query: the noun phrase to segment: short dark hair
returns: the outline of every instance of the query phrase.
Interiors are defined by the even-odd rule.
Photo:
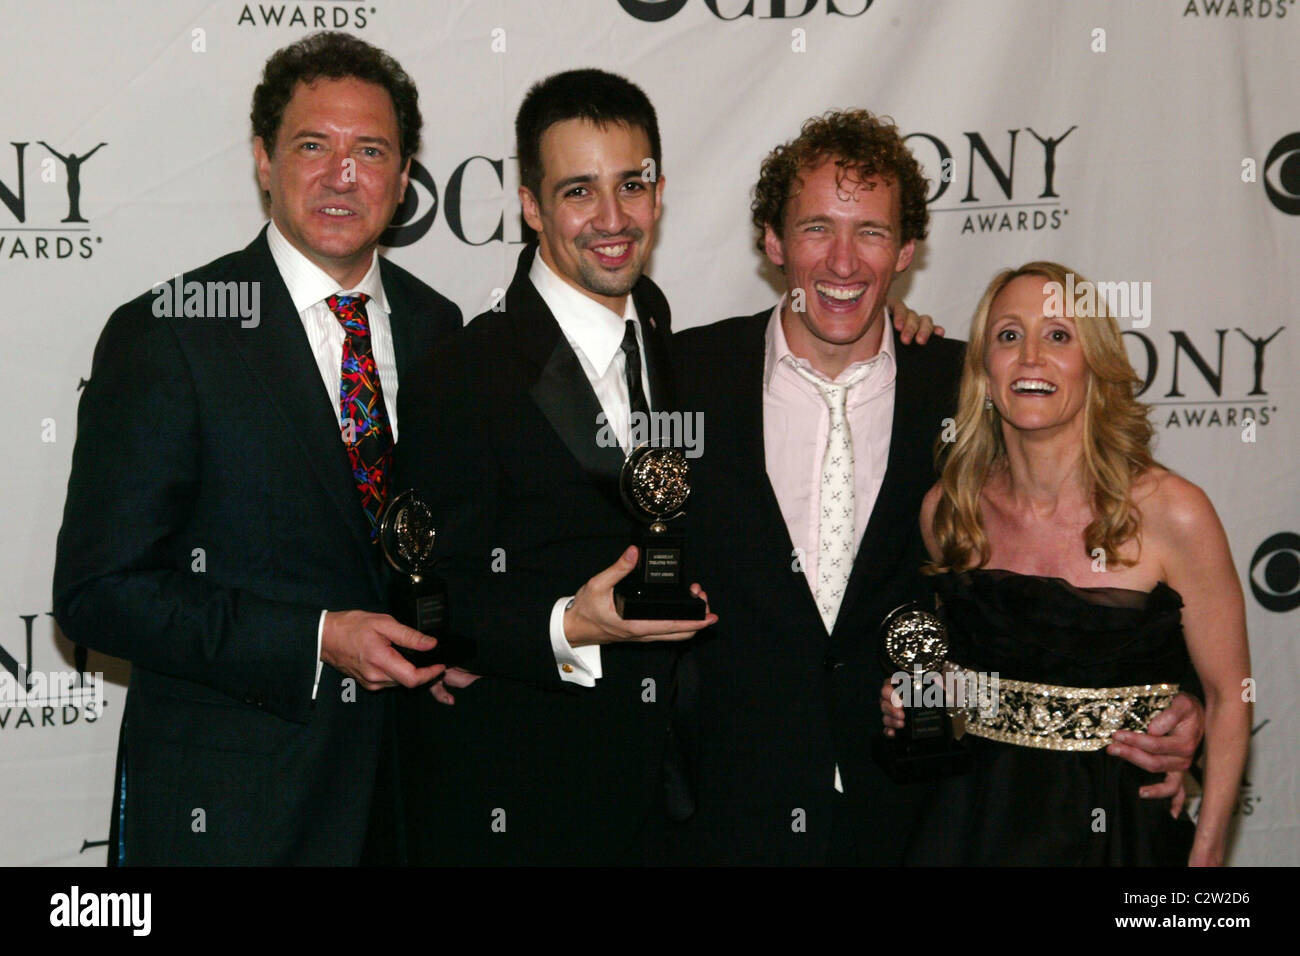
[[[874,176],[898,186],[901,203],[901,242],[925,238],[928,227],[928,210],[926,204],[929,186],[919,163],[911,153],[892,120],[875,116],[867,110],[830,111],[807,120],[796,138],[775,148],[763,161],[751,208],[753,222],[758,231],[757,246],[763,252],[765,227],[770,225],[778,235],[782,232],[787,204],[797,192],[800,172],[832,158],[838,167],[837,182],[849,175],[863,181]]]
[[[541,156],[541,139],[546,130],[557,123],[573,119],[584,119],[603,129],[613,123],[644,130],[649,138],[656,179],[662,170],[660,137],[655,110],[643,90],[625,78],[599,69],[578,69],[555,74],[535,84],[526,95],[516,117],[516,149],[520,174],[520,183],[539,199],[543,174]]]
[[[284,113],[298,82],[310,84],[320,78],[336,79],[353,78],[379,85],[389,93],[397,119],[400,151],[403,163],[418,151],[422,124],[415,84],[397,61],[384,51],[352,35],[340,32],[320,32],[308,36],[275,52],[266,62],[261,81],[253,92],[251,119],[253,134],[262,139],[268,154],[274,154],[275,141]]]

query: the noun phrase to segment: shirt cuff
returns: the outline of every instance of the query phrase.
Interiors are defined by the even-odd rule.
[[[316,699],[323,665],[321,654],[323,646],[323,631],[325,620],[326,610],[322,610],[319,620],[318,626],[317,643],[317,661],[314,681],[311,698],[313,701]]]
[[[572,597],[563,597],[555,602],[550,619],[550,639],[559,674],[563,681],[593,688],[597,680],[603,677],[600,654],[600,645],[594,644],[576,648],[569,644],[563,625],[564,613]]]

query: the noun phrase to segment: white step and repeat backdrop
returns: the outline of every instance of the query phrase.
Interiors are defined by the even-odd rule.
[[[1035,258],[1057,258],[1096,280],[1150,282],[1150,324],[1126,334],[1158,426],[1158,457],[1207,489],[1225,521],[1246,597],[1258,698],[1252,759],[1239,803],[1234,864],[1300,864],[1300,690],[1300,506],[1300,390],[1297,386],[1300,232],[1300,7],[1294,0],[479,0],[260,3],[141,0],[127,4],[3,0],[5,109],[0,116],[0,275],[10,306],[0,312],[0,368],[7,383],[0,564],[0,675],[75,671],[107,674],[103,704],[0,706],[0,864],[102,864],[126,666],[70,645],[51,620],[51,574],[82,383],[97,335],[113,307],[171,275],[247,243],[263,222],[249,146],[248,103],[264,59],[275,49],[317,28],[345,28],[392,52],[418,81],[427,127],[391,256],[476,314],[509,279],[521,240],[512,145],[512,115],[530,82],[565,67],[598,66],[626,74],[647,89],[662,119],[667,206],[652,267],[683,328],[757,310],[774,300],[748,226],[748,194],[766,150],[794,134],[803,118],[833,107],[866,107],[895,117],[934,180],[931,235],[903,287],[908,301],[962,336],[981,289],[996,269]]]

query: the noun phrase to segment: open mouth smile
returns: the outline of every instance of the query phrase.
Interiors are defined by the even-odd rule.
[[[1054,394],[1057,390],[1057,386],[1045,380],[1024,378],[1011,382],[1010,389],[1014,394],[1030,396],[1044,396]]]
[[[601,265],[610,268],[617,268],[629,261],[633,245],[632,240],[624,240],[590,245],[586,247],[594,254]]]
[[[834,308],[854,307],[865,293],[868,287],[865,283],[846,286],[835,285],[824,282],[818,282],[814,284],[814,289],[823,302]]]

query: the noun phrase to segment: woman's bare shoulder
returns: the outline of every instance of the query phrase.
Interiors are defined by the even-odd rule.
[[[1144,536],[1156,538],[1181,547],[1211,532],[1218,532],[1221,527],[1217,514],[1207,495],[1199,486],[1177,474],[1159,466],[1153,466],[1135,479],[1132,490],[1132,498],[1141,515]]]

